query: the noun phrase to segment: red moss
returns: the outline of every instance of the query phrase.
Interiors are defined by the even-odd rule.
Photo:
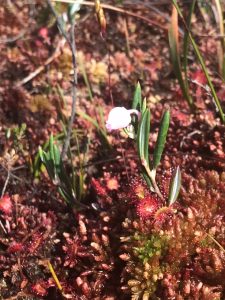
[[[93,178],[91,182],[92,185],[94,189],[99,196],[107,196],[107,190],[101,185],[99,181]]]
[[[156,212],[154,216],[154,223],[156,227],[158,227],[162,226],[162,224],[166,222],[170,217],[171,219],[171,217],[175,211],[172,207],[162,206],[164,207],[159,208]]]
[[[10,195],[3,195],[0,199],[0,212],[1,210],[4,214],[9,215],[12,213],[12,202],[10,197],[8,196]]]
[[[31,240],[28,244],[27,247],[27,251],[28,249],[29,253],[33,254],[37,252],[38,250],[42,245],[44,241],[44,235],[42,233],[38,232],[34,233]]]
[[[42,296],[42,297],[47,295],[48,293],[48,287],[50,286],[43,281],[41,280],[32,286],[32,290],[36,295],[41,296]]]
[[[7,250],[8,253],[12,253],[19,252],[23,251],[24,247],[25,246],[21,243],[16,242],[12,242],[9,246]]]

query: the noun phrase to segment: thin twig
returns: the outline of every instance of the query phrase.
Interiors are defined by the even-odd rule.
[[[58,27],[60,31],[68,43],[71,48],[71,42],[65,30],[61,20],[56,11],[53,5],[52,4],[51,0],[47,0],[47,2],[50,8],[56,19]]]
[[[133,17],[143,20],[143,21],[152,26],[153,25],[154,25],[166,31],[168,30],[168,26],[166,25],[161,24],[158,22],[148,18],[132,12],[126,10],[121,8],[106,4],[101,4],[102,8],[118,12]],[[75,3],[75,1],[73,0],[53,0],[51,1],[58,2],[71,3]],[[94,6],[95,4],[94,2],[88,1],[84,1],[80,4],[90,6]]]
[[[68,150],[69,145],[71,136],[73,123],[75,118],[76,98],[77,75],[77,73],[76,54],[75,33],[75,23],[76,22],[72,21],[71,28],[71,33],[70,37],[64,29],[62,22],[57,13],[53,5],[52,4],[51,0],[47,0],[47,2],[50,8],[56,19],[58,27],[60,31],[66,40],[71,50],[72,54],[73,73],[72,88],[72,108],[71,115],[68,127],[67,134],[63,147],[61,155],[61,157],[63,160]]]
[[[26,32],[26,30],[21,31],[18,35],[17,35],[13,37],[2,39],[0,39],[0,44],[14,43],[15,42],[23,37],[24,37],[24,36]]]
[[[61,155],[62,159],[64,158],[67,152],[69,146],[71,134],[72,132],[72,128],[75,116],[76,109],[76,105],[77,89],[76,90],[77,82],[77,73],[76,54],[75,34],[75,25],[73,22],[71,29],[71,50],[72,54],[73,72],[72,92],[72,108],[71,115],[68,127],[67,136],[64,143],[62,153]]]
[[[0,221],[0,226],[3,230],[6,235],[7,233],[7,232],[1,220]]]
[[[7,176],[3,189],[2,190],[1,197],[3,197],[3,195],[4,195],[9,181],[10,177],[10,171],[7,172]]]
[[[63,38],[64,39],[60,40],[53,54],[45,61],[43,65],[39,66],[35,71],[29,74],[29,75],[18,82],[16,83],[16,87],[19,87],[27,83],[33,79],[37,76],[43,71],[45,70],[46,66],[48,66],[50,64],[59,56],[64,45],[66,40]]]

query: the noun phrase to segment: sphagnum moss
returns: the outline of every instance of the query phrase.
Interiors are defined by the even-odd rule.
[[[223,172],[221,175],[214,171],[206,171],[198,173],[198,180],[188,175],[184,175],[184,181],[179,205],[176,206],[176,211],[162,223],[156,224],[153,217],[151,221],[142,218],[137,214],[133,214],[134,219],[126,219],[124,223],[124,229],[132,235],[127,243],[124,237],[124,245],[130,260],[126,260],[127,282],[127,288],[131,291],[132,299],[140,300],[159,299],[224,299],[225,285],[223,279],[225,275],[224,228],[225,186]],[[141,195],[145,195],[144,186],[143,184]],[[135,195],[139,198],[139,193]]]

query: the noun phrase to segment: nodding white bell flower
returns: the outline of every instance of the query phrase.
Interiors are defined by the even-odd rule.
[[[134,109],[127,109],[124,107],[114,107],[110,112],[108,116],[108,120],[106,122],[106,127],[108,131],[116,130],[119,129],[127,127],[131,122],[131,114],[136,114],[138,117],[139,119],[140,113],[138,110]]]

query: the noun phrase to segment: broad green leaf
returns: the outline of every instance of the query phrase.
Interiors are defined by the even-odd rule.
[[[150,124],[150,111],[147,109],[146,109],[142,116],[142,117],[139,128],[138,129],[138,146],[139,156],[142,162],[144,159],[149,165],[149,150],[148,152],[149,142]]]
[[[144,153],[144,157],[145,159],[148,163],[149,165],[149,143],[150,127],[150,111],[151,110],[147,109],[147,113],[146,120],[144,136],[145,136]]]
[[[179,193],[181,186],[181,174],[179,166],[176,169],[176,170],[171,181],[169,195],[169,205],[171,205],[176,201],[179,194]]]
[[[140,108],[141,110],[142,104],[141,88],[139,81],[136,86],[134,96],[132,105],[132,109],[136,109]]]
[[[153,169],[156,169],[160,162],[161,158],[164,148],[166,140],[168,130],[169,126],[170,118],[170,114],[169,110],[168,110],[164,112],[160,125],[160,126],[157,138],[156,145],[154,150],[153,161]]]
[[[47,153],[43,152],[44,161],[43,162],[46,168],[51,179],[54,180],[56,179],[55,168],[54,169],[54,164],[53,160],[49,158],[49,153]]]

